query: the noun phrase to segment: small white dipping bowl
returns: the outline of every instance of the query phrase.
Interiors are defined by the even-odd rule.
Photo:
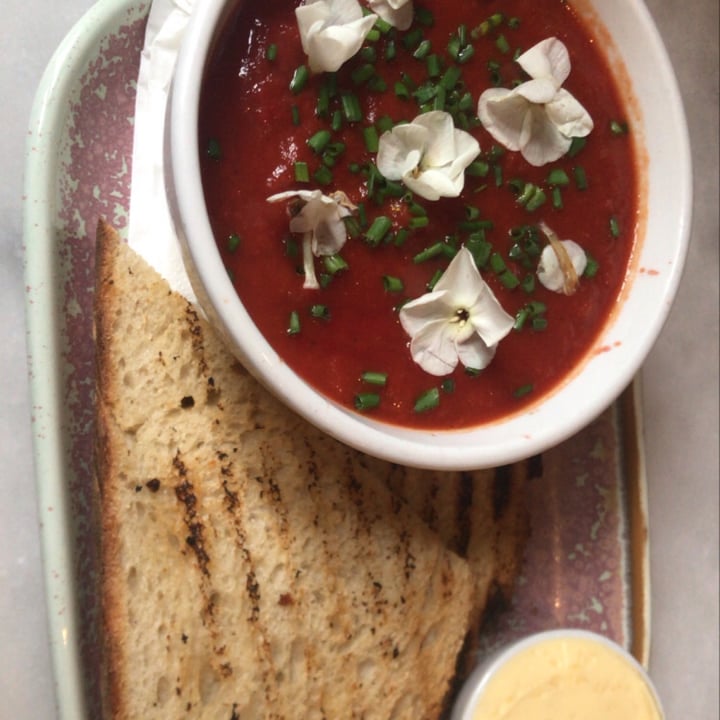
[[[555,390],[522,412],[479,427],[448,432],[420,430],[386,424],[332,402],[301,380],[273,349],[258,330],[234,290],[218,251],[203,198],[198,131],[199,106],[204,70],[216,36],[232,3],[227,0],[206,0],[196,3],[179,54],[170,101],[167,128],[168,199],[183,248],[188,272],[200,304],[242,362],[270,390],[296,412],[337,439],[377,457],[402,464],[426,468],[456,470],[497,466],[529,457],[563,441],[589,423],[618,397],[633,379],[662,328],[675,295],[685,259],[689,235],[691,207],[691,176],[689,143],[682,103],[670,62],[649,13],[641,0],[577,0],[573,4],[581,13],[588,14],[617,71],[635,132],[639,135],[642,151],[640,181],[642,194],[638,247],[630,266],[622,300],[586,357]]]
[[[662,720],[664,716],[660,700],[646,671],[629,652],[603,635],[578,629],[559,629],[537,633],[512,643],[492,655],[473,670],[463,686],[452,709],[451,720],[535,720],[548,717],[564,720],[569,717],[601,717],[613,720]],[[589,715],[591,709],[597,715]]]

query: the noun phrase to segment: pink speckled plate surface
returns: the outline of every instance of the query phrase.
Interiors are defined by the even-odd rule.
[[[98,216],[104,215],[123,233],[128,227],[135,86],[149,4],[128,0],[101,0],[76,26],[55,53],[38,91],[28,133],[25,210],[27,309],[37,485],[41,514],[47,597],[60,718],[99,718],[99,653],[101,638],[96,590],[98,533],[92,468],[94,353],[92,337],[92,305],[94,274],[94,231]],[[532,531],[513,605],[497,617],[484,638],[485,651],[527,632],[562,626],[580,627],[603,633],[631,650],[640,662],[647,663],[649,636],[648,552],[644,470],[637,384],[579,435],[542,456],[543,477],[531,484]]]

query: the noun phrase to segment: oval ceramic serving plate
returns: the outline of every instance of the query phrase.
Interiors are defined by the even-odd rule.
[[[84,16],[57,50],[44,75],[33,110],[27,144],[25,225],[27,308],[36,472],[45,566],[46,593],[60,718],[100,718],[102,632],[96,586],[99,572],[97,497],[93,474],[94,354],[92,331],[95,226],[99,216],[106,216],[121,232],[126,234],[129,214],[135,90],[149,4],[129,0],[103,0]],[[648,539],[638,383],[633,384],[615,404],[575,437],[543,454],[536,464],[543,472],[530,484],[531,535],[511,606],[493,616],[483,635],[482,652],[490,652],[505,642],[531,632],[563,626],[595,630],[626,646],[642,664],[647,661],[649,641]]]

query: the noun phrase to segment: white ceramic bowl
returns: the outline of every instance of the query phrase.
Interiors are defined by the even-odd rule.
[[[489,693],[496,699],[508,694],[500,689],[498,683],[513,693],[524,690],[529,697],[552,698],[553,686],[574,690],[572,701],[588,704],[598,701],[598,696],[620,686],[632,688],[636,701],[642,696],[649,716],[636,717],[632,720],[659,720],[664,717],[661,701],[647,672],[629,652],[605,636],[584,630],[563,628],[536,633],[511,643],[490,656],[473,670],[461,689],[454,703],[450,720],[474,720],[480,701],[490,702]],[[611,683],[602,678],[601,665],[612,658],[616,675]],[[568,649],[577,640],[584,646],[583,662],[574,666],[578,656]],[[558,655],[548,652],[549,647],[562,648]],[[574,717],[583,717],[582,707],[578,707]],[[588,679],[597,683],[594,688],[588,688]],[[519,716],[517,707],[512,717]],[[521,678],[517,678],[518,671],[522,671]],[[480,720],[487,720],[486,712]]]
[[[431,432],[388,425],[334,404],[296,376],[261,335],[238,298],[220,258],[203,199],[198,136],[198,106],[205,62],[228,5],[228,0],[205,0],[196,4],[179,54],[169,109],[168,136],[168,189],[171,209],[184,248],[188,273],[201,305],[251,372],[284,402],[315,425],[344,442],[377,457],[413,466],[441,469],[468,469],[502,465],[541,452],[573,435],[610,405],[633,379],[660,332],[674,298],[683,267],[689,235],[691,206],[691,176],[689,143],[682,103],[670,62],[649,13],[641,0],[576,0],[577,9],[590,14],[599,35],[606,39],[614,66],[629,79],[630,96],[626,98],[634,128],[641,128],[647,162],[640,176],[646,204],[642,211],[639,247],[630,268],[623,300],[580,367],[554,392],[520,414],[472,429],[449,432]],[[613,348],[611,352],[596,352],[604,346]]]

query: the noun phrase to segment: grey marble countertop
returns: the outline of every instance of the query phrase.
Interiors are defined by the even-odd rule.
[[[647,0],[676,71],[688,118],[694,165],[694,218],[688,262],[674,307],[661,336],[642,369],[643,407],[650,518],[652,638],[650,670],[671,720],[716,720],[718,716],[718,331],[718,0]],[[0,716],[3,720],[50,719],[57,717],[48,639],[31,441],[31,416],[26,359],[22,233],[24,147],[32,100],[46,64],[64,35],[91,5],[93,0],[3,0],[4,18],[0,32],[4,59],[0,67],[3,181],[0,185],[0,306],[5,317],[0,358],[0,492],[6,512],[0,525]]]

